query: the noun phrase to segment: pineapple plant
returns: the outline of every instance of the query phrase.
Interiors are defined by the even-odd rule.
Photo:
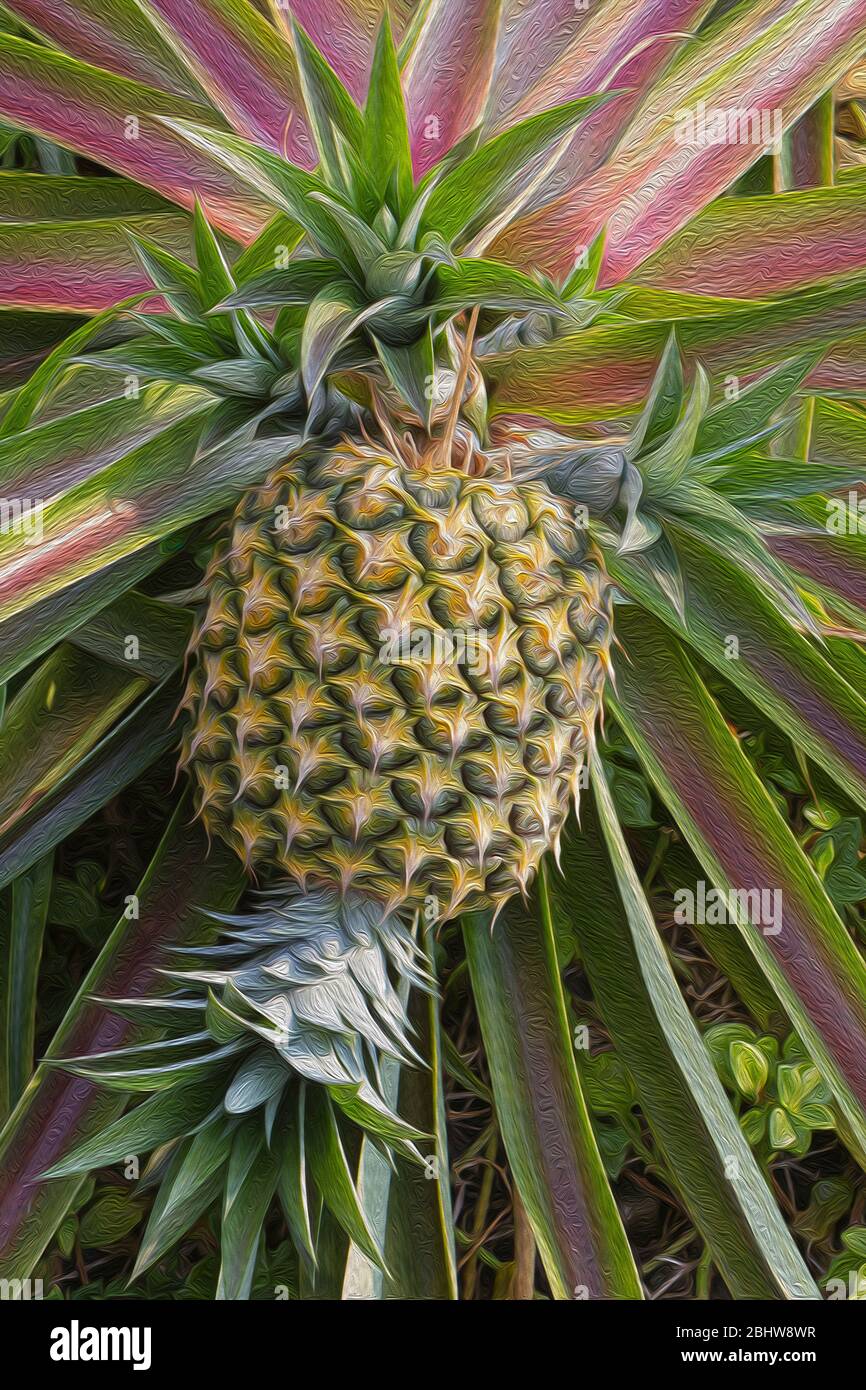
[[[642,1284],[607,1177],[572,1046],[556,947],[568,934],[679,1196],[734,1297],[812,1298],[818,1289],[741,1129],[677,983],[616,813],[610,759],[598,751],[605,709],[706,874],[722,890],[779,889],[786,905],[778,934],[743,916],[719,958],[749,1000],[771,992],[856,1162],[866,1150],[866,975],[862,955],[741,749],[708,673],[717,672],[857,806],[866,797],[866,714],[857,641],[863,622],[857,534],[831,542],[821,524],[829,500],[863,480],[858,252],[826,226],[862,216],[853,179],[798,192],[793,151],[833,135],[811,112],[860,52],[866,22],[839,0],[832,30],[784,78],[784,195],[725,194],[765,154],[759,147],[679,145],[674,114],[685,103],[758,100],[767,63],[809,32],[815,6],[687,7],[695,34],[647,7],[624,21],[616,0],[589,17],[559,7],[444,0],[333,26],[328,5],[275,6],[272,19],[239,0],[123,0],[134,42],[92,29],[98,0],[79,0],[67,24],[36,0],[18,0],[21,33],[0,35],[0,118],[124,175],[0,173],[18,219],[0,239],[0,293],[12,319],[86,314],[30,372],[10,357],[0,407],[0,478],[29,501],[0,540],[0,677],[10,690],[0,752],[11,764],[35,735],[49,755],[11,781],[0,829],[0,884],[28,903],[57,844],[164,754],[178,763],[173,814],[149,869],[32,1078],[32,1035],[5,1084],[8,1119],[0,1147],[0,1270],[28,1276],[70,1210],[83,1175],[141,1153],[153,1199],[131,1275],[151,1271],[216,1203],[220,1213],[219,1298],[249,1298],[277,1205],[313,1297],[328,1285],[322,1250],[334,1235],[379,1291],[398,1288],[388,1251],[387,1203],[426,1171],[435,1298],[458,1292],[442,1094],[441,938],[460,927],[504,1144],[548,1286],[555,1297],[641,1298]],[[20,911],[11,913],[11,958],[38,971]],[[722,245],[708,294],[689,246]],[[801,260],[766,264],[779,234],[797,238]],[[68,691],[81,715],[60,720],[56,700]],[[685,1088],[689,1115],[669,1102]]]

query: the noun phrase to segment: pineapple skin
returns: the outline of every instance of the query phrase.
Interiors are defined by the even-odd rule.
[[[299,453],[276,468],[264,485],[244,498],[209,567],[207,605],[192,636],[181,761],[194,780],[196,807],[209,833],[232,844],[254,876],[372,898],[388,913],[425,907],[427,920],[498,905],[529,883],[545,850],[555,846],[589,753],[610,658],[612,597],[600,557],[565,505],[538,482],[515,482],[497,471],[476,478],[452,468],[415,470],[376,445],[348,441]]]

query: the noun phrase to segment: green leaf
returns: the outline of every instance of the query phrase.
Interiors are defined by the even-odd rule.
[[[192,324],[205,322],[205,309],[200,278],[197,271],[178,258],[149,239],[129,232],[129,239],[146,274],[183,321]]]
[[[311,238],[324,254],[333,255],[343,264],[353,262],[347,243],[332,213],[313,198],[314,193],[327,195],[327,186],[322,180],[295,167],[246,140],[185,121],[166,120],[165,124],[182,136],[194,148],[209,155],[267,199],[274,207],[283,209]]]
[[[384,1269],[384,1257],[376,1241],[358,1195],[346,1157],[330,1099],[319,1087],[312,1087],[306,1093],[306,1155],[311,1175],[326,1205],[351,1239],[374,1264]]]
[[[291,25],[305,105],[316,144],[322,170],[331,187],[348,191],[336,136],[338,131],[356,152],[361,148],[363,137],[363,121],[356,105],[334,71],[298,24],[292,19]]]
[[[262,477],[287,450],[288,437],[226,442],[202,452],[198,447],[208,414],[204,412],[175,424],[55,500],[48,500],[40,517],[45,545],[29,546],[27,536],[0,535],[0,622],[11,616],[167,536],[186,525],[235,501],[241,489]]]
[[[688,1208],[735,1298],[814,1297],[814,1286],[739,1129],[706,1050],[682,998],[618,824],[600,762],[592,768],[593,807],[583,808],[580,833],[571,828],[563,846],[563,878],[552,877],[552,896],[557,917],[574,930],[588,978],[614,1046],[628,1068],[644,1112]],[[589,882],[595,886],[591,899],[581,888]]]
[[[389,16],[386,10],[379,29],[373,56],[364,120],[366,162],[375,181],[374,190],[379,204],[385,203],[390,185],[394,190],[394,212],[400,218],[408,209],[413,189],[413,177],[408,125],[402,91],[399,66]]]
[[[744,1096],[757,1099],[766,1087],[769,1076],[769,1068],[767,1060],[760,1048],[746,1041],[734,1042],[730,1045],[730,1062],[732,1074],[737,1088]]]
[[[225,1109],[230,1114],[242,1114],[260,1107],[275,1094],[279,1094],[290,1078],[291,1070],[272,1047],[261,1047],[255,1049],[242,1063],[235,1074],[225,1096]]]
[[[74,1149],[40,1176],[47,1179],[64,1178],[119,1162],[128,1155],[134,1153],[146,1154],[156,1147],[185,1133],[206,1117],[220,1098],[221,1082],[216,1081],[204,1087],[197,1083],[184,1084],[153,1095]],[[114,1109],[122,1108],[122,1103],[114,1100]]]
[[[24,807],[14,823],[0,839],[0,889],[25,871],[92,816],[97,810],[137,777],[177,741],[171,722],[176,713],[178,694],[161,688],[152,692],[114,728],[32,809]]]
[[[640,568],[640,557],[607,555],[609,567],[617,583],[676,632],[736,686],[794,741],[804,754],[822,765],[855,801],[866,806],[866,703],[807,639],[794,630],[762,588],[739,569],[738,558],[677,529],[676,546],[687,590],[686,623],[656,594]]]
[[[641,1285],[597,1147],[577,1073],[558,966],[545,880],[541,880],[529,910],[512,900],[494,924],[489,913],[472,914],[464,919],[463,934],[475,1000],[490,1068],[498,1121],[514,1178],[534,1233],[554,1298],[642,1298]]]
[[[629,451],[633,458],[639,455],[642,450],[649,450],[673,430],[679,417],[683,398],[683,374],[682,359],[675,330],[672,330],[667,342],[644,409],[630,436]]]
[[[220,308],[274,307],[286,304],[307,304],[323,289],[340,277],[340,268],[337,261],[312,257],[297,259],[283,269],[272,267],[242,282],[239,288],[224,298]]]
[[[810,353],[784,363],[752,382],[732,399],[719,405],[707,415],[701,423],[695,443],[695,455],[701,455],[728,449],[733,441],[750,438],[769,424],[778,411],[788,403],[807,374],[816,364],[819,354]]]
[[[428,1147],[422,1147],[425,1167],[397,1157],[389,1191],[388,1218],[383,1249],[390,1274],[383,1282],[384,1298],[454,1300],[458,1297],[458,1279],[451,1194],[445,1107],[443,1054],[444,1040],[440,1017],[440,1001],[436,996],[415,990],[409,1002],[409,1017],[415,1029],[416,1045],[428,1064],[427,1068],[402,1066],[399,1074],[398,1112],[416,1128],[435,1137]],[[432,959],[432,929],[426,928],[428,957]],[[418,1259],[418,1250],[424,1250],[424,1259]]]
[[[638,465],[647,490],[654,497],[665,497],[683,477],[694,455],[695,441],[709,398],[709,380],[702,366],[698,362],[691,393],[679,419],[666,439],[648,452],[641,455]],[[664,379],[660,385],[660,393],[673,388],[664,386]],[[656,429],[661,422],[660,418],[658,424],[653,419],[652,427]],[[658,398],[652,402],[654,408]]]
[[[63,644],[50,655],[19,690],[7,710],[0,734],[0,845],[25,815],[30,812],[67,777],[75,773],[83,759],[148,686],[130,662],[125,671],[105,665],[84,652]]]
[[[234,908],[243,882],[242,867],[233,852],[214,844],[209,851],[203,832],[190,819],[190,806],[181,802],[139,888],[140,920],[122,918],[82,985],[49,1049],[50,1057],[89,1052],[136,1038],[135,1024],[119,1030],[117,1019],[89,1002],[92,995],[114,997],[166,987],[159,970],[165,963],[165,947],[207,937],[214,929],[203,913]],[[0,1269],[4,1278],[28,1277],[73,1201],[81,1182],[80,1172],[53,1182],[40,1183],[40,1173],[63,1163],[73,1149],[95,1140],[97,1163],[109,1126],[123,1113],[124,1097],[82,1084],[54,1067],[40,1067],[0,1138],[0,1155],[7,1178],[0,1199]],[[188,1124],[199,1102],[205,1110],[209,1098],[194,1086],[184,1105],[183,1123]],[[120,1156],[136,1150],[126,1137]],[[181,1093],[177,1090],[155,1098],[166,1102]]]
[[[53,854],[50,853],[12,883],[5,932],[0,907],[0,984],[2,991],[0,1014],[3,1024],[3,1046],[0,1052],[0,1116],[4,1120],[17,1102],[32,1074],[34,1067],[34,1042],[37,1016],[39,971],[45,929],[53,881]]]
[[[293,1097],[285,1103],[283,1112],[278,1121],[274,1144],[279,1169],[278,1190],[281,1205],[295,1245],[314,1271],[317,1261],[316,1245],[312,1232],[307,1181],[306,1137],[306,1083],[302,1081]]]
[[[197,288],[206,309],[211,309],[234,289],[234,281],[227,262],[217,239],[207,220],[201,204],[197,199],[194,211],[194,234],[198,280]]]
[[[279,1175],[275,1155],[268,1150],[256,1120],[250,1120],[236,1132],[226,1187],[221,1232],[221,1262],[216,1298],[220,1300],[243,1300],[249,1297],[265,1218],[276,1190]],[[257,1125],[258,1149],[250,1156],[245,1149],[245,1135],[250,1125]],[[232,1190],[232,1165],[238,1152],[243,1153],[245,1172]]]
[[[217,1124],[210,1124],[191,1140],[181,1143],[172,1156],[151,1211],[137,1254],[131,1280],[137,1279],[169,1250],[196,1222],[215,1200],[222,1188],[224,1177],[221,1162],[214,1162],[216,1152],[223,1161],[230,1144],[230,1135],[226,1134],[217,1141],[218,1149],[209,1147],[221,1130]]]
[[[372,334],[376,351],[389,380],[403,398],[415,411],[428,430],[430,425],[435,397],[433,386],[435,379],[435,353],[432,330],[432,325],[428,324],[426,331],[416,342],[404,347],[397,347],[386,344]]]
[[[618,611],[618,633],[629,659],[616,664],[617,693],[607,695],[613,711],[656,788],[717,892],[745,893],[753,921],[737,910],[729,930],[739,930],[820,1072],[830,1085],[861,1152],[866,1138],[866,966],[834,910],[815,873],[683,651],[648,614],[622,607]],[[672,688],[678,693],[674,706],[669,698]],[[757,911],[755,894],[764,894]]]
[[[26,429],[33,416],[60,374],[80,351],[126,310],[151,296],[146,293],[133,296],[93,317],[63,340],[44,360],[17,392],[13,403],[0,420],[0,438],[5,438]]]
[[[571,131],[594,109],[612,98],[613,92],[586,96],[524,120],[482,145],[440,179],[426,203],[421,221],[421,230],[437,230],[449,244],[463,234],[481,217],[489,220],[507,205],[514,180],[525,171],[528,165]]]
[[[437,309],[452,314],[476,304],[492,310],[523,312],[533,308],[560,314],[564,312],[560,299],[554,292],[529,276],[493,261],[473,258],[457,261],[455,266],[442,265],[437,268],[433,296]]]
[[[382,300],[372,304],[364,304],[348,282],[338,282],[319,292],[312,302],[304,323],[301,344],[301,363],[303,378],[308,397],[314,395],[335,356],[356,330],[368,319],[388,306],[394,299]]]
[[[119,1192],[110,1192],[97,1200],[81,1217],[78,1230],[79,1241],[82,1247],[108,1248],[123,1240],[138,1224],[144,1211],[142,1205],[131,1200],[127,1194]]]

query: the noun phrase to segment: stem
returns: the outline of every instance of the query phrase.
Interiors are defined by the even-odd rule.
[[[449,466],[451,452],[468,375],[473,342],[481,306],[476,305],[472,310],[462,349],[458,373],[442,438],[435,456],[436,461],[434,467],[445,468]]]

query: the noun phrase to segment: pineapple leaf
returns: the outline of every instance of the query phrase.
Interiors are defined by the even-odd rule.
[[[737,565],[734,548],[705,545],[682,530],[677,537],[677,549],[688,596],[686,626],[681,623],[640,569],[641,556],[608,555],[608,564],[616,583],[693,647],[785,731],[807,757],[815,758],[858,804],[866,806],[866,703],[832,668],[814,645],[792,627],[771,601]],[[828,711],[819,723],[813,715],[816,707]],[[732,636],[736,637],[737,660],[730,657]]]
[[[435,397],[432,387],[435,380],[435,357],[432,328],[432,324],[428,324],[426,332],[414,343],[404,347],[388,345],[372,334],[377,354],[390,382],[415,411],[429,431]]]
[[[580,98],[521,121],[469,153],[463,160],[447,170],[430,191],[421,220],[421,229],[438,231],[448,243],[465,236],[476,221],[482,218],[489,221],[506,206],[513,195],[515,183],[531,163],[572,130],[594,109],[612,99],[613,93],[599,93]]]
[[[248,1121],[236,1131],[226,1184],[221,1232],[221,1262],[216,1298],[220,1300],[248,1299],[251,1288],[264,1221],[277,1186],[279,1176],[276,1158],[267,1148],[260,1127],[255,1126],[255,1141],[248,1138],[252,1121]]]
[[[334,255],[342,265],[353,265],[353,256],[330,211],[313,200],[312,193],[329,194],[328,186],[321,179],[290,164],[249,141],[187,121],[177,121],[166,118],[163,122],[197,150],[209,155],[268,200],[273,205],[286,211],[324,253]]]
[[[352,1177],[329,1096],[320,1087],[309,1087],[306,1096],[306,1153],[311,1175],[323,1200],[348,1236],[372,1262],[385,1271],[384,1257],[371,1230]]]
[[[764,888],[777,894],[779,920],[759,927],[737,916],[735,922],[826,1082],[830,1085],[862,1153],[866,1134],[866,965],[832,906],[825,890],[685,653],[649,615],[623,607],[618,628],[630,659],[617,663],[617,690],[609,696],[611,706],[662,799],[670,806],[678,824],[712,884],[722,892]],[[670,681],[676,681],[677,709],[671,716]],[[738,628],[745,645],[745,612]],[[814,741],[810,755],[819,754]]]
[[[562,300],[579,300],[592,293],[595,289],[603,257],[605,240],[605,232],[603,228],[592,241],[587,249],[585,258],[579,257],[578,262],[564,284],[562,290]]]
[[[380,25],[373,56],[369,89],[364,116],[365,153],[366,163],[374,180],[374,192],[378,204],[388,203],[388,190],[393,186],[393,212],[399,221],[408,210],[413,190],[412,156],[398,61],[389,17],[387,10]]]
[[[160,1225],[182,1205],[187,1203],[214,1174],[228,1163],[233,1143],[233,1123],[224,1116],[216,1116],[200,1128],[183,1147],[183,1154],[173,1173],[166,1175],[161,1184],[155,1210],[158,1205],[157,1225]],[[147,1232],[143,1244],[148,1245]]]
[[[693,458],[696,437],[709,400],[709,380],[701,364],[697,362],[693,385],[689,398],[677,422],[664,441],[640,457],[639,464],[646,491],[654,498],[663,497],[673,489],[686,473]],[[673,375],[671,385],[661,387],[658,401],[659,419],[667,413],[668,408],[661,401],[668,395],[672,406],[676,385],[676,368],[671,368]],[[676,347],[672,356],[680,358]],[[654,410],[658,402],[652,401]]]
[[[194,211],[194,239],[200,291],[205,308],[209,310],[234,289],[234,282],[226,260],[218,241],[206,218],[200,202],[196,200]]]
[[[767,428],[776,413],[787,405],[809,372],[816,366],[821,354],[811,352],[784,363],[766,373],[750,384],[732,400],[723,402],[710,411],[702,420],[695,443],[695,454],[699,456],[731,448],[735,440],[751,441]]]
[[[322,171],[329,185],[350,196],[354,190],[347,186],[335,134],[339,132],[355,152],[359,152],[363,146],[364,124],[360,111],[334,71],[297,22],[292,18],[291,26],[306,110],[318,151]]]
[[[296,1247],[311,1269],[315,1270],[317,1263],[316,1246],[311,1227],[306,1168],[306,1083],[301,1081],[296,1093],[285,1106],[275,1141],[279,1169],[278,1190],[281,1205]],[[295,1108],[290,1112],[289,1103]]]
[[[320,291],[340,276],[340,267],[337,261],[310,257],[296,260],[284,269],[271,269],[246,281],[223,300],[217,307],[225,309],[271,307],[286,304],[307,304]]]
[[[557,914],[574,932],[606,1027],[637,1088],[638,1097],[695,1221],[709,1245],[734,1298],[816,1297],[815,1287],[745,1139],[679,989],[620,828],[600,760],[591,769],[594,810],[565,843],[563,879],[551,875]],[[591,905],[579,894],[580,883],[595,882],[600,890]],[[730,1179],[733,1158],[737,1178]]]
[[[381,257],[387,253],[388,247],[368,223],[345,207],[328,194],[313,191],[309,197],[332,214],[353,254],[356,263],[364,274]]]
[[[533,308],[543,309],[554,314],[565,315],[560,298],[553,290],[519,271],[493,261],[477,258],[457,260],[456,266],[442,265],[437,267],[433,292],[436,308],[451,315],[476,304],[492,310],[525,312]]]
[[[34,1042],[37,1016],[39,972],[54,876],[54,853],[50,851],[12,884],[3,936],[3,959],[0,965],[0,1018],[3,1024],[3,1047],[0,1056],[0,1114],[4,1120],[16,1104],[33,1072]]]
[[[231,396],[236,395],[258,399],[268,395],[278,376],[278,368],[271,362],[256,358],[243,357],[238,359],[212,362],[196,367],[191,373],[192,379],[214,389],[222,391]]]
[[[153,1205],[137,1254],[130,1282],[134,1282],[168,1251],[197,1221],[216,1199],[222,1188],[223,1174],[219,1167],[200,1182],[195,1182],[192,1174],[186,1173],[187,1161],[198,1136],[179,1146],[172,1156]],[[182,1178],[184,1187],[183,1196],[175,1196],[176,1183]],[[209,1126],[201,1133],[210,1135],[217,1127]],[[201,1162],[201,1151],[196,1156],[197,1163]]]
[[[150,293],[142,293],[124,300],[90,319],[62,340],[18,390],[11,404],[0,421],[0,439],[13,435],[26,429],[60,375],[82,350],[128,309],[150,297]]]
[[[632,432],[629,443],[629,454],[634,460],[643,451],[648,451],[673,430],[680,415],[684,389],[682,360],[675,329],[671,330],[645,405],[640,417]]]
[[[430,1137],[402,1120],[395,1114],[385,1108],[372,1091],[365,1097],[365,1086],[332,1086],[328,1088],[329,1094],[345,1115],[368,1134],[378,1136],[388,1144],[399,1145],[403,1152],[422,1162],[414,1146],[416,1142]]]
[[[271,1047],[261,1047],[254,1050],[243,1062],[234,1076],[225,1096],[225,1110],[231,1114],[243,1114],[264,1105],[272,1097],[281,1093],[291,1074],[288,1066]]]
[[[200,276],[196,271],[178,258],[149,239],[128,231],[128,238],[143,268],[155,287],[161,292],[180,318],[187,323],[203,323],[206,307],[202,292],[202,284]]]
[[[83,1063],[68,1063],[60,1059],[50,1059],[50,1066],[60,1066],[76,1075],[99,1083],[108,1089],[133,1093],[150,1091],[157,1092],[171,1089],[181,1080],[194,1079],[199,1083],[218,1065],[238,1053],[242,1045],[231,1042],[201,1057],[188,1057],[176,1062],[153,1067],[109,1069],[110,1061],[105,1067]]]
[[[395,296],[365,304],[351,284],[338,281],[319,292],[312,302],[304,323],[301,341],[301,370],[308,397],[314,396],[335,356],[358,328],[375,315],[400,302]]]
[[[498,1120],[512,1172],[533,1230],[554,1298],[597,1297],[643,1298],[640,1280],[603,1167],[578,1077],[560,975],[544,876],[540,876],[531,906],[524,907],[513,898],[493,925],[490,913],[471,914],[463,918],[463,933],[471,981],[491,1074]]]
[[[153,1095],[76,1148],[62,1160],[47,1170],[42,1176],[54,1179],[85,1172],[117,1162],[130,1153],[145,1153],[185,1133],[207,1115],[222,1098],[222,1078],[203,1085],[199,1082],[187,1083]]]

